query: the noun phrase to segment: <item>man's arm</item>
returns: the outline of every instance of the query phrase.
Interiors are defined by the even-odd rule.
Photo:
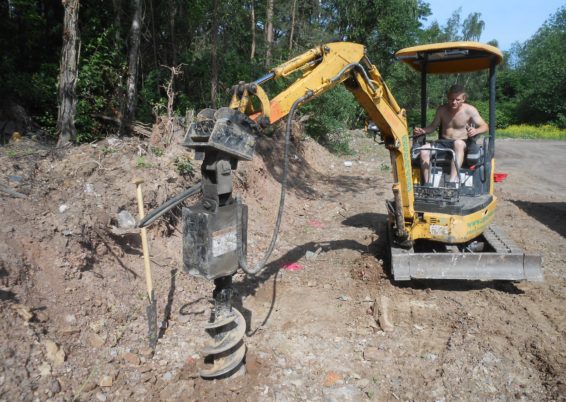
[[[436,113],[434,118],[432,122],[429,126],[423,128],[417,127],[414,128],[413,132],[414,136],[418,136],[431,133],[438,129],[439,126],[441,121],[441,107],[439,107],[436,111]]]
[[[474,125],[467,125],[467,131],[468,137],[473,137],[479,134],[485,133],[489,130],[489,126],[483,119],[475,107],[469,105],[470,116],[469,123],[471,123]]]

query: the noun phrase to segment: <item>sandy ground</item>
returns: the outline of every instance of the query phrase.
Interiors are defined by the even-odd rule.
[[[291,180],[279,242],[265,272],[257,278],[235,275],[236,304],[246,317],[247,374],[226,380],[204,381],[197,374],[206,338],[204,328],[211,307],[212,283],[182,273],[179,210],[149,229],[161,332],[154,356],[147,348],[143,267],[138,234],[113,230],[119,210],[136,211],[133,175],[143,176],[147,209],[153,208],[199,179],[176,173],[175,162],[185,151],[173,146],[161,156],[148,151],[141,164],[139,155],[148,145],[135,139],[100,142],[57,153],[28,144],[15,144],[0,151],[5,172],[1,182],[28,196],[21,199],[0,195],[0,211],[3,223],[0,229],[0,328],[5,335],[0,342],[0,401],[66,400],[97,401],[155,400],[306,401],[421,400],[566,400],[566,202],[566,165],[563,160],[566,143],[501,140],[496,143],[496,171],[510,175],[496,189],[499,202],[495,220],[526,252],[543,254],[545,281],[540,283],[433,281],[393,283],[384,267],[386,200],[391,197],[391,173],[386,149],[354,131],[352,145],[356,155],[338,159],[311,141],[302,141],[292,153]],[[250,207],[249,255],[254,262],[262,256],[270,238],[279,195],[281,141],[260,141],[254,161],[239,166],[236,191]],[[393,328],[385,333],[374,318],[375,300],[385,305]],[[297,271],[284,268],[290,262],[299,264]]]

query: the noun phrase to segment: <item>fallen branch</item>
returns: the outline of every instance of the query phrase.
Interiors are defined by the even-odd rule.
[[[375,298],[374,309],[373,313],[374,315],[374,319],[377,321],[384,332],[390,332],[394,330],[394,326],[390,319],[389,314],[389,299],[385,296],[382,295],[378,300],[378,297]]]

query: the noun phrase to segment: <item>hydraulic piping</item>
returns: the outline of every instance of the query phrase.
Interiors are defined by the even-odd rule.
[[[254,276],[264,269],[267,262],[274,250],[279,231],[283,214],[286,190],[288,171],[288,157],[291,131],[292,127],[292,121],[299,105],[315,95],[313,91],[308,91],[305,95],[299,98],[293,103],[288,116],[285,134],[284,163],[283,175],[281,183],[281,191],[279,207],[271,242],[264,256],[259,264],[253,268],[248,267],[245,255],[243,251],[242,230],[242,222],[241,209],[237,208],[238,214],[238,223],[237,238],[239,254],[239,266],[246,274]]]

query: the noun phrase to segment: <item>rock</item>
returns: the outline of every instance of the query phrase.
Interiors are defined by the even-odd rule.
[[[326,375],[324,379],[323,384],[325,387],[330,387],[336,384],[337,382],[342,381],[342,376],[334,371],[329,371]]]
[[[378,348],[373,347],[369,347],[364,350],[363,355],[364,360],[369,361],[380,361],[381,359],[381,353]]]
[[[133,353],[129,352],[128,352],[126,353],[125,353],[121,356],[124,361],[131,365],[137,366],[140,365],[141,361],[139,356]]]
[[[60,383],[57,379],[53,379],[50,384],[50,391],[54,394],[61,392],[61,387]]]
[[[361,388],[366,388],[369,384],[370,383],[369,379],[362,379],[357,382],[357,386]]]
[[[103,243],[98,243],[95,248],[95,252],[97,256],[103,256],[107,254],[108,252],[109,251],[107,246]]]
[[[105,402],[107,400],[107,396],[103,393],[102,392],[98,392],[96,395],[96,399],[101,402]]]
[[[65,322],[69,324],[75,324],[77,321],[76,316],[72,314],[67,314],[65,317]]]
[[[59,209],[58,207],[60,213],[62,213],[66,212],[69,208],[69,206],[65,204],[63,204],[59,206]]]
[[[154,350],[150,347],[145,347],[139,350],[139,354],[143,357],[149,358],[153,357],[154,353]]]
[[[323,248],[319,247],[314,252],[310,251],[307,251],[305,255],[306,259],[309,260],[315,260],[321,252]]]
[[[102,338],[102,337],[95,333],[89,333],[87,337],[87,341],[90,346],[95,348],[99,348],[103,346],[105,343],[105,339]]]
[[[99,386],[102,387],[112,387],[113,383],[113,377],[109,375],[104,375],[100,378],[99,382]]]
[[[118,213],[117,217],[118,227],[122,229],[130,229],[135,227],[136,225],[136,220],[132,215],[131,213],[125,210],[123,210]]]
[[[169,381],[173,378],[173,374],[170,372],[166,372],[163,376],[163,380],[168,381]]]
[[[33,317],[34,316],[30,308],[22,304],[16,304],[12,306],[13,308],[16,312],[24,321],[29,322]]]
[[[336,388],[323,388],[323,402],[346,401],[360,401],[365,399],[361,391],[357,388],[351,385],[347,385],[342,387]]]
[[[49,376],[51,373],[51,367],[49,363],[45,361],[39,365],[38,368],[41,377]]]
[[[66,356],[64,351],[54,342],[50,340],[45,340],[43,343],[46,349],[46,357],[52,362],[54,367],[58,367],[64,363]]]
[[[382,295],[379,299],[379,307],[377,304],[377,297],[374,307],[374,317],[376,312],[378,313],[377,321],[384,332],[390,332],[394,330],[394,326],[390,318],[389,299],[385,296]]]
[[[39,311],[35,313],[35,315],[36,319],[40,322],[47,322],[49,318],[47,312],[43,311]]]
[[[67,336],[79,333],[81,332],[81,329],[76,327],[70,326],[65,326],[67,327],[63,327],[60,331],[61,335],[65,335]]]
[[[89,194],[96,194],[94,188],[93,184],[91,183],[85,183],[84,188],[84,193]]]
[[[190,400],[191,395],[194,393],[194,381],[190,380],[181,380],[177,382],[167,385],[159,394],[161,400],[166,401],[183,401]]]

